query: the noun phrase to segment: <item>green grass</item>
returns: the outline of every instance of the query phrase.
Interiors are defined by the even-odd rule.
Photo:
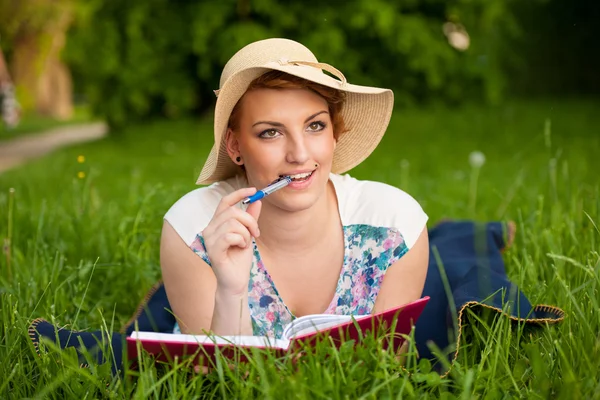
[[[13,128],[8,128],[2,123],[0,123],[0,141],[9,140],[25,135],[37,134],[54,128],[76,124],[89,122],[93,120],[85,106],[78,106],[75,107],[73,116],[67,120],[59,120],[49,117],[38,115],[34,113],[30,113],[23,115],[19,124]]]
[[[160,276],[158,252],[162,216],[173,202],[194,187],[195,179],[212,143],[212,121],[158,122],[136,127],[103,141],[65,149],[0,176],[0,235],[10,240],[10,264],[5,250],[0,262],[1,320],[0,361],[0,398],[95,398],[99,397],[174,398],[232,397],[237,398],[474,398],[534,397],[600,398],[600,176],[600,103],[591,101],[553,101],[515,102],[494,109],[468,105],[461,109],[397,110],[382,144],[369,159],[351,172],[356,178],[380,180],[404,189],[418,199],[430,217],[430,227],[441,218],[516,221],[519,228],[514,246],[505,255],[508,274],[524,291],[532,303],[554,304],[567,312],[563,324],[535,331],[508,322],[506,318],[472,315],[455,368],[446,379],[429,370],[428,363],[409,357],[408,376],[388,354],[378,351],[376,339],[355,351],[343,347],[338,353],[323,345],[296,367],[288,360],[273,360],[264,354],[232,371],[223,367],[206,376],[192,374],[184,363],[170,369],[155,367],[147,359],[140,371],[129,371],[126,380],[111,381],[107,365],[80,370],[70,351],[37,358],[25,330],[32,318],[42,317],[75,329],[117,329],[129,318],[143,295]],[[485,153],[486,163],[476,174],[467,159],[473,150]],[[77,156],[85,155],[85,162],[78,163]]]

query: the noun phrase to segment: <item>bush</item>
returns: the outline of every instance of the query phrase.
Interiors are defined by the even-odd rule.
[[[498,58],[504,36],[519,33],[508,10],[508,2],[484,0],[349,0],[342,2],[254,0],[229,0],[194,2],[179,0],[108,0],[82,3],[68,41],[66,57],[95,114],[105,118],[114,126],[158,115],[170,117],[204,110],[215,102],[212,90],[217,88],[222,67],[238,49],[253,41],[270,37],[285,37],[299,41],[311,49],[320,60],[338,67],[352,83],[389,87],[394,90],[397,104],[438,101],[455,104],[466,98],[495,102],[502,98],[505,83]],[[449,45],[442,27],[447,20],[465,25],[471,39],[469,50],[460,51]]]

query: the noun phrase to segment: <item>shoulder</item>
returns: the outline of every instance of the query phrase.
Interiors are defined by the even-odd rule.
[[[339,175],[331,174],[330,178],[334,184],[338,198],[340,213],[344,226],[353,225],[368,225],[373,227],[390,228],[399,231],[409,249],[413,246],[427,222],[428,216],[416,199],[406,192],[394,186],[380,182],[356,179],[348,175]]]
[[[206,187],[199,188],[187,193],[177,200],[165,214],[164,218],[174,229],[188,246],[192,244],[196,237],[208,224],[212,218],[217,207],[222,198],[230,193],[246,186],[245,178],[237,176],[227,180],[218,182]]]

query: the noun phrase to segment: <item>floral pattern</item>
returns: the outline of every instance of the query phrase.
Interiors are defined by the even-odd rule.
[[[358,224],[344,227],[344,260],[334,296],[325,313],[343,315],[363,315],[371,313],[373,308],[387,269],[404,255],[408,249],[398,229]],[[261,258],[257,247],[254,242],[254,258],[248,287],[249,293],[249,305],[254,335],[259,336],[280,337],[286,324],[290,323],[295,317],[282,300]],[[197,235],[196,240],[190,245],[191,249],[210,265],[201,235]],[[176,324],[174,332],[179,333],[179,328]]]

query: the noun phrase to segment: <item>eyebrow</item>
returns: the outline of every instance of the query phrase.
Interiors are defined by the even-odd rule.
[[[259,121],[255,123],[251,126],[253,127],[260,124],[266,124],[279,127],[283,127],[285,125],[281,123],[273,121]],[[311,120],[317,116],[324,113],[328,113],[328,111],[326,110],[322,110],[308,117],[304,122],[305,123]]]

